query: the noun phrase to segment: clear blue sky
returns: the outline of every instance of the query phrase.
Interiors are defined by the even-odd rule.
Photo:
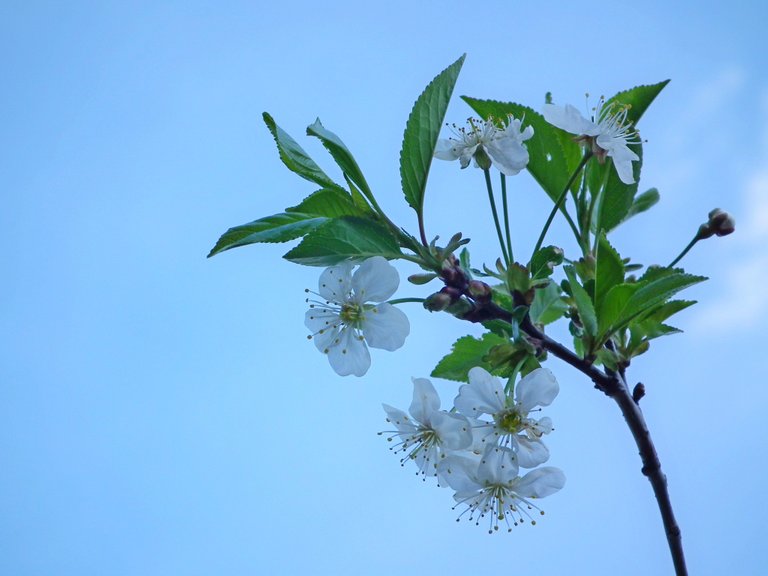
[[[710,208],[725,207],[737,217],[738,234],[696,246],[685,268],[713,278],[688,294],[702,303],[678,316],[685,334],[660,340],[631,367],[630,379],[644,382],[649,393],[642,403],[667,473],[693,575],[764,574],[768,563],[764,541],[768,432],[765,352],[768,215],[768,69],[764,29],[768,11],[763,2],[586,3],[453,2],[300,2],[5,2],[0,5],[0,187],[5,208],[0,211],[0,303],[0,575],[331,575],[448,574],[500,570],[524,573],[645,576],[672,573],[658,512],[628,431],[614,405],[561,363],[549,362],[561,382],[561,395],[548,411],[557,428],[550,440],[551,463],[566,471],[566,488],[545,501],[546,517],[537,525],[494,537],[467,523],[455,523],[450,492],[425,485],[399,463],[376,432],[386,427],[381,402],[408,407],[412,376],[425,376],[467,327],[411,304],[412,335],[398,353],[375,352],[366,378],[338,378],[305,336],[303,289],[315,287],[319,271],[281,261],[286,246],[249,246],[206,260],[205,256],[223,230],[295,204],[314,188],[283,169],[260,115],[265,110],[298,139],[317,116],[348,143],[392,218],[413,230],[413,217],[402,200],[396,163],[405,120],[416,96],[436,73],[467,51],[456,93],[540,105],[547,90],[563,103],[672,78],[639,127],[646,142],[642,187],[658,187],[663,198],[653,213],[630,222],[613,240],[623,255],[647,263],[666,263],[685,245]],[[446,163],[435,166],[428,204],[430,230],[445,237],[460,229],[472,238],[476,258],[495,259],[480,175]],[[548,204],[526,174],[514,182],[520,217],[515,237],[528,250]],[[461,123],[470,111],[456,98],[447,119]],[[305,146],[331,172],[331,160],[311,141]],[[455,395],[456,383],[437,382],[446,403]],[[423,294],[403,282],[398,297]]]

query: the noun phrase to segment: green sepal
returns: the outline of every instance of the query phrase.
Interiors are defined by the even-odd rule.
[[[362,259],[379,255],[389,259],[402,257],[397,240],[388,229],[375,220],[351,216],[346,216],[331,220],[307,234],[300,244],[285,254],[283,258],[298,264],[313,266],[330,266],[349,259]]]
[[[459,59],[444,70],[431,81],[415,102],[406,124],[400,156],[400,170],[402,187],[406,201],[421,218],[427,180],[437,142],[451,96],[466,55],[462,55]]]

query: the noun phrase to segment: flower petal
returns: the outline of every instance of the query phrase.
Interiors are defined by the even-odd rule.
[[[454,399],[454,405],[458,411],[466,416],[475,418],[483,414],[493,414],[498,412],[504,407],[505,399],[504,390],[499,380],[481,367],[475,367],[469,370],[469,384],[461,385],[458,396]]]
[[[387,420],[395,426],[399,432],[409,433],[413,433],[417,431],[417,426],[412,421],[408,415],[403,411],[386,404],[382,404],[383,407],[387,415]]]
[[[410,326],[407,316],[399,309],[389,303],[383,303],[365,311],[364,317],[361,328],[367,342],[372,347],[392,351],[401,347],[410,331]]]
[[[412,402],[409,409],[410,413],[416,421],[426,425],[431,425],[431,416],[433,412],[439,411],[440,407],[440,399],[434,387],[429,379],[423,378],[411,378],[414,385]]]
[[[517,435],[516,438],[518,445],[517,456],[519,466],[523,468],[533,468],[545,462],[549,459],[549,450],[543,442],[535,440],[531,440],[522,435]]]
[[[435,147],[434,156],[439,159],[451,161],[459,158],[460,152],[458,148],[459,142],[453,139],[439,139]]]
[[[492,160],[493,164],[503,173],[508,176],[512,176],[517,174],[528,165],[529,158],[529,154],[525,146],[511,138],[499,138],[489,143],[486,147],[488,153]]]
[[[369,368],[371,364],[370,355],[365,342],[358,337],[354,330],[347,328],[341,330],[339,335],[338,342],[330,346],[327,353],[331,366],[339,375],[344,376],[352,374],[356,376],[363,376]]]
[[[597,134],[597,124],[587,119],[573,106],[568,104],[564,107],[548,104],[544,104],[542,110],[542,114],[547,122],[572,134],[579,135],[588,135],[593,136]]]
[[[526,414],[533,408],[537,406],[548,406],[552,402],[559,392],[559,386],[557,381],[553,375],[548,369],[543,368],[539,368],[526,375],[516,386],[516,400],[519,404],[523,412]]]
[[[542,498],[552,494],[560,490],[565,485],[565,475],[560,469],[553,467],[543,467],[531,471],[521,478],[515,485],[515,492],[522,497],[531,498],[531,497]]]
[[[399,276],[397,271],[383,256],[374,256],[363,261],[352,277],[351,283],[355,296],[355,301],[360,303],[369,302],[381,302],[391,297],[399,286]]]
[[[438,464],[437,472],[439,481],[442,485],[446,484],[458,493],[474,492],[484,487],[477,481],[477,472],[480,461],[480,457],[462,453],[458,453],[449,455]]]
[[[350,292],[351,286],[351,272],[353,265],[350,261],[341,264],[327,268],[321,273],[319,280],[319,295],[330,302],[341,303],[346,301]]]
[[[469,447],[472,443],[473,438],[469,423],[466,417],[454,413],[450,413],[443,411],[439,411],[431,414],[431,423],[432,427],[437,433],[442,443],[442,448],[449,450],[463,450]]]
[[[312,333],[311,338],[318,349],[323,352],[331,346],[337,338],[340,330],[341,322],[338,314],[331,310],[326,310],[319,308],[312,308],[305,313],[305,325]]]
[[[478,471],[478,478],[482,484],[507,484],[513,481],[518,475],[519,468],[515,453],[511,449],[494,446],[489,446],[483,455]]]

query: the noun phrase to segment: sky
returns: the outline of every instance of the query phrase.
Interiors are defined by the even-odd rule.
[[[260,115],[266,110],[336,178],[331,157],[302,134],[317,117],[348,144],[390,218],[413,232],[416,222],[401,195],[397,162],[404,124],[414,100],[431,78],[462,54],[468,53],[446,120],[460,123],[471,113],[458,95],[522,102],[537,109],[549,90],[557,102],[574,104],[641,84],[672,80],[640,122],[645,152],[641,188],[658,187],[662,201],[611,236],[621,254],[647,264],[670,262],[716,206],[734,214],[737,233],[698,244],[682,263],[688,271],[711,278],[685,293],[700,303],[675,317],[684,334],[658,340],[629,369],[629,379],[644,382],[648,393],[641,403],[666,474],[692,575],[764,574],[768,563],[764,540],[768,392],[764,383],[768,220],[768,68],[763,28],[768,12],[764,2],[613,2],[602,6],[565,2],[333,2],[291,2],[5,2],[0,5],[0,111],[1,266],[0,303],[0,575],[196,575],[456,573],[499,570],[543,574],[673,574],[659,515],[628,430],[615,406],[568,366],[551,359],[562,392],[547,410],[557,429],[547,439],[552,463],[567,474],[565,489],[542,502],[547,514],[538,524],[491,536],[469,522],[457,522],[451,492],[423,482],[386,448],[383,403],[408,408],[412,377],[426,377],[456,339],[479,329],[405,303],[412,333],[398,352],[373,351],[373,365],[364,378],[338,377],[306,337],[304,288],[315,289],[320,270],[281,260],[289,245],[253,245],[205,259],[224,230],[295,205],[315,188],[284,169]],[[428,229],[445,239],[458,230],[470,237],[475,262],[497,258],[480,172],[441,162],[433,167],[426,203]],[[515,247],[529,251],[550,205],[527,173],[514,179]],[[424,296],[425,290],[403,281],[414,269],[398,262],[402,280],[397,297]],[[446,407],[455,395],[458,383],[434,379]],[[567,229],[558,221],[550,236],[569,250]]]

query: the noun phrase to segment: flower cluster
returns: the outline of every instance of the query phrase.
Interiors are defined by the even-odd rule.
[[[452,126],[454,137],[439,140],[434,154],[436,158],[449,161],[458,159],[462,168],[466,168],[473,158],[477,167],[488,169],[493,164],[504,174],[508,176],[516,175],[528,164],[529,154],[524,142],[535,134],[531,125],[522,130],[522,121],[510,115],[500,128],[492,118],[487,121],[469,119],[469,129]]]
[[[364,376],[370,366],[371,360],[367,346],[393,351],[401,347],[410,331],[410,325],[406,315],[400,310],[385,301],[391,297],[399,286],[399,276],[396,269],[380,256],[375,256],[362,262],[353,274],[354,263],[348,262],[325,269],[320,277],[317,295],[322,301],[306,300],[311,305],[305,316],[305,325],[312,333],[309,337],[320,351],[327,355],[332,368],[340,375]]]
[[[429,476],[436,477],[440,486],[448,486],[454,490],[455,507],[465,506],[458,519],[467,514],[477,524],[488,516],[489,534],[498,531],[500,521],[510,529],[528,518],[535,525],[531,510],[544,514],[532,501],[549,495],[564,487],[565,477],[561,470],[548,466],[535,468],[549,459],[549,452],[541,438],[553,430],[551,418],[534,419],[530,413],[553,402],[559,390],[558,383],[548,370],[541,368],[532,371],[517,383],[514,395],[508,394],[500,380],[478,366],[469,371],[469,383],[461,386],[451,411],[440,410],[440,398],[428,379],[413,379],[414,391],[409,414],[385,404],[386,419],[397,429],[389,432],[388,441],[397,441],[391,450],[404,454],[400,464],[413,461],[424,479]],[[521,477],[520,468],[532,469]]]

